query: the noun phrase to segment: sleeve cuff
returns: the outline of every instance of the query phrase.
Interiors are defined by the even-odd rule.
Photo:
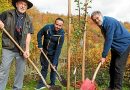
[[[106,56],[103,52],[102,55],[103,56],[101,57],[106,58],[107,54]]]

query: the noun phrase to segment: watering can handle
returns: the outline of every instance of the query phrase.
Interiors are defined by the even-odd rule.
[[[97,67],[95,72],[94,73],[94,74],[92,78],[92,81],[93,83],[99,70],[99,68],[100,68],[102,63],[101,62],[97,65],[99,66]]]

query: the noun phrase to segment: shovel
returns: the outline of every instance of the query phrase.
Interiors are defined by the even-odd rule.
[[[46,82],[39,70],[36,66],[29,57],[28,59],[27,57],[28,60],[32,65],[37,72],[41,78],[47,89],[48,88],[50,90],[62,90],[61,87],[61,86],[56,85],[58,86],[49,86]],[[12,41],[19,49],[23,54],[24,52],[23,50],[17,43],[11,36],[5,29],[5,28],[2,29],[4,32]]]
[[[47,56],[44,52],[45,51],[41,50],[42,54],[43,54],[50,65],[53,70],[55,71],[58,77],[58,79],[63,86],[66,87],[67,87],[67,82],[63,76],[59,74],[55,68],[52,64]]]
[[[96,83],[94,81],[96,77],[98,71],[101,65],[101,61],[96,69],[96,71],[95,71],[91,81],[90,79],[87,78],[85,81],[84,80],[81,86],[80,90],[96,90]]]

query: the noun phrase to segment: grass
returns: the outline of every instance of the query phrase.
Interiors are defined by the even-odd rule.
[[[23,88],[23,90],[36,90],[34,88],[36,87],[37,83],[37,81],[32,80],[26,83],[24,83]],[[62,89],[62,90],[66,90],[66,88],[61,85],[58,80],[56,83],[56,85],[58,85],[62,86]],[[12,87],[11,86],[7,86],[7,89],[5,90],[12,90]],[[70,90],[74,90],[72,86]],[[49,90],[47,89],[42,89],[45,90]]]
[[[31,81],[25,82],[23,86],[23,90],[34,90],[35,86],[36,88],[37,82],[38,81],[32,80]],[[62,86],[62,90],[66,90],[66,88],[61,85],[59,81],[56,81],[56,85],[58,85]],[[105,88],[107,86],[102,86],[97,88],[99,89],[97,90],[101,90]],[[127,87],[123,87],[123,90],[130,90],[130,88],[126,86]],[[12,87],[9,86],[8,85],[6,90],[12,90]],[[70,87],[70,90],[74,90],[74,88],[72,87]],[[49,90],[47,89],[42,89],[45,90]],[[78,90],[80,89],[75,89]]]
[[[27,76],[29,77],[25,78],[23,88],[22,90],[34,90],[35,86],[36,88],[37,82],[36,78],[34,79],[35,78],[28,75]],[[12,71],[14,68],[15,67],[11,68],[11,70],[8,82],[7,87],[5,90],[12,90],[12,88],[14,77],[14,71]],[[59,81],[57,79],[56,81],[56,85],[58,85],[62,86],[62,89],[62,90],[66,90],[66,88],[61,85]],[[99,90],[101,90],[107,87],[108,86],[104,85],[100,84],[103,86],[99,86],[98,89]],[[125,83],[123,89],[124,90],[130,90],[130,85],[129,88],[127,84],[127,87]],[[48,72],[47,79],[47,83],[49,83],[49,76],[50,76]],[[70,90],[74,90],[74,87],[70,87]],[[45,90],[49,90],[47,89],[42,89]],[[75,90],[80,90],[78,89],[77,89]]]
[[[36,77],[34,80],[34,76],[32,76],[26,75],[29,77],[25,78],[23,88],[22,90],[34,90],[35,86],[36,88],[37,82]],[[15,69],[14,62],[10,70],[10,74],[7,86],[8,87],[4,90],[12,90],[12,88],[14,77],[14,71]],[[98,87],[98,90],[101,90],[107,87],[106,84],[102,83],[104,84],[100,84],[101,85],[103,85]],[[130,86],[125,84],[124,82],[124,85],[123,90],[130,90]],[[58,80],[56,80],[56,85],[58,85],[62,86]],[[49,76],[50,76],[48,72],[47,82],[49,83]],[[74,87],[70,87],[70,89],[68,90],[74,90]],[[62,87],[62,90],[66,90],[66,88],[64,87]],[[47,89],[42,89],[45,90],[49,90]],[[80,89],[75,89],[78,90]],[[99,85],[99,83],[97,84]]]

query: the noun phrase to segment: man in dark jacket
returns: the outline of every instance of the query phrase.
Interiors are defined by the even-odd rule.
[[[61,50],[64,40],[64,30],[62,29],[63,25],[64,22],[62,18],[58,18],[56,19],[54,24],[48,24],[46,25],[38,32],[37,37],[38,47],[39,49],[44,51],[48,57],[55,68],[57,69],[58,63],[58,59],[61,52]],[[44,78],[46,78],[47,74],[48,66],[48,62],[42,53],[41,54],[40,59],[41,65],[42,67],[41,72]],[[56,74],[54,70],[51,68],[50,78],[51,82],[50,85],[55,85]],[[45,87],[42,81],[43,80],[39,80],[39,82],[36,88],[37,89],[41,89]],[[42,45],[42,36],[44,36],[43,43]]]
[[[2,34],[2,62],[0,66],[0,90],[5,90],[8,79],[9,71],[9,67],[10,69],[11,64],[15,57],[16,63],[16,68],[15,79],[13,87],[13,90],[22,90],[24,76],[25,64],[25,58],[28,58],[29,56],[29,48],[31,37],[32,32],[33,34],[32,26],[32,22],[31,22],[29,17],[26,13],[26,10],[32,7],[33,5],[32,3],[26,0],[13,0],[12,3],[15,8],[15,9],[7,11],[4,12],[0,14],[0,29],[1,31],[4,27],[8,32],[14,39],[22,48],[24,51],[23,55],[16,46],[4,32]]]
[[[110,49],[111,49],[111,59],[109,72],[110,74],[110,84],[108,90],[122,90],[122,88],[123,74],[124,70],[127,60],[130,50],[130,32],[128,32],[124,26],[118,21],[115,19],[111,17],[103,16],[100,11],[94,11],[91,16],[91,18],[100,28],[103,35],[105,39],[104,46],[102,54],[102,56],[101,60],[102,64],[106,61],[106,56],[107,56]]]

